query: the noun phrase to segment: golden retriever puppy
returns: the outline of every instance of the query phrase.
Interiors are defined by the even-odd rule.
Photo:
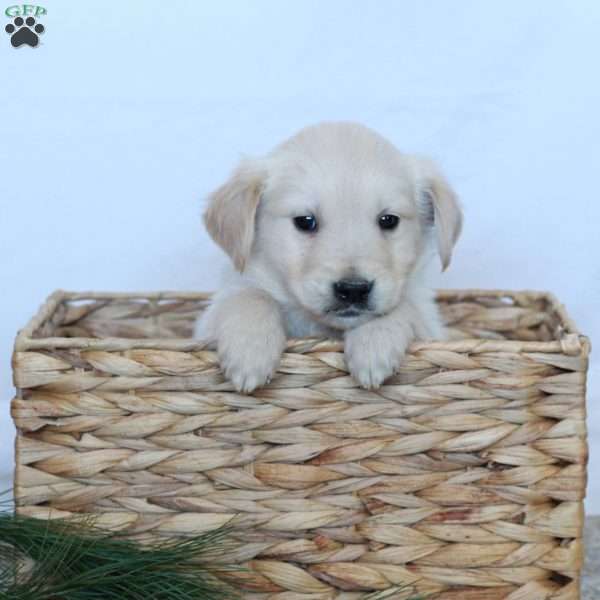
[[[276,371],[288,336],[343,336],[347,366],[356,380],[365,388],[376,388],[399,367],[408,344],[415,339],[443,338],[444,331],[432,293],[425,282],[425,267],[436,250],[444,270],[449,264],[453,247],[461,231],[462,215],[454,192],[431,162],[401,153],[387,140],[364,126],[346,122],[330,122],[307,127],[262,158],[244,160],[222,186],[211,195],[204,217],[206,227],[213,240],[230,256],[236,271],[217,294],[198,324],[197,336],[215,343],[224,373],[239,391],[248,393],[269,381]]]

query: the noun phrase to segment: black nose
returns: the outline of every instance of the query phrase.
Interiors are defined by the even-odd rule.
[[[334,283],[333,286],[334,296],[339,300],[347,304],[366,304],[370,292],[373,286],[373,282],[370,282],[364,279],[343,279]]]

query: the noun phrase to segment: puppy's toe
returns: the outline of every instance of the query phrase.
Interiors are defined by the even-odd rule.
[[[283,334],[262,339],[250,336],[245,342],[238,340],[235,345],[219,344],[219,356],[222,369],[225,375],[233,384],[237,391],[244,393],[250,393],[269,382],[277,370],[285,343],[285,338]]]
[[[347,333],[345,343],[345,356],[349,371],[362,387],[369,389],[377,389],[388,378],[394,374],[399,367],[404,353],[405,344],[396,342],[394,338],[381,333],[381,332],[358,328]]]
[[[233,371],[226,371],[226,376],[231,382],[238,393],[248,394],[252,392],[263,383],[259,378],[246,373]]]
[[[387,361],[358,361],[349,362],[349,368],[351,373],[361,386],[366,389],[378,389],[384,381],[394,373],[395,369],[392,365],[386,363]]]
[[[222,368],[227,379],[231,381],[238,392],[247,393],[251,393],[257,388],[267,383],[273,376],[277,368],[279,361],[274,359],[269,360],[264,358],[247,356],[237,356],[221,357],[221,362]]]

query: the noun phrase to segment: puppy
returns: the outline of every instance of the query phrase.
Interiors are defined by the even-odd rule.
[[[212,239],[230,256],[236,271],[215,297],[197,326],[197,336],[215,343],[224,373],[238,391],[248,393],[269,381],[277,369],[288,336],[318,336],[343,337],[347,366],[354,377],[364,388],[376,388],[399,368],[407,346],[415,339],[443,339],[444,331],[432,293],[425,283],[425,267],[436,250],[445,270],[461,229],[462,215],[454,191],[430,161],[400,153],[389,141],[362,125],[344,122],[330,122],[307,127],[262,158],[244,160],[225,183],[212,194],[203,220]]]

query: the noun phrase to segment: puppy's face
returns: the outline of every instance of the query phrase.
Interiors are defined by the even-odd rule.
[[[275,169],[264,190],[257,216],[255,244],[250,272],[267,271],[276,275],[279,286],[283,286],[290,298],[319,321],[331,327],[345,329],[390,311],[398,303],[407,280],[424,248],[426,234],[415,198],[415,188],[407,170],[400,165],[389,165],[380,157],[349,152],[342,145],[333,157],[320,150],[311,162],[300,152],[297,164],[291,156]]]
[[[206,214],[207,228],[215,240],[229,253],[237,267],[274,295],[280,302],[300,307],[318,321],[332,328],[347,329],[389,312],[399,303],[412,275],[434,239],[434,227],[438,228],[438,247],[445,267],[460,227],[460,213],[453,194],[445,182],[429,164],[401,154],[387,141],[365,127],[344,123],[330,123],[307,128],[277,148],[265,159],[244,163],[224,186],[215,192]]]

